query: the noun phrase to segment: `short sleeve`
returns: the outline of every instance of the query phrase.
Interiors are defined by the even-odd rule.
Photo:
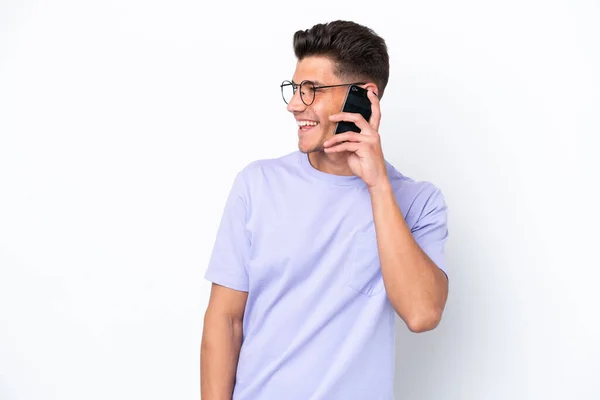
[[[205,279],[217,284],[241,291],[248,291],[249,286],[247,270],[247,265],[250,247],[250,243],[246,227],[248,198],[247,186],[240,171],[235,179],[227,199],[221,219],[208,267],[205,274]]]
[[[447,216],[447,206],[442,193],[438,188],[434,188],[434,190],[426,201],[421,214],[418,220],[411,230],[414,238],[421,248],[438,267],[448,276],[445,258],[445,245],[448,237]]]

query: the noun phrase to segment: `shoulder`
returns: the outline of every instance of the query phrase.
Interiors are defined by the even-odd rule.
[[[232,189],[243,201],[247,210],[252,210],[255,203],[260,203],[262,198],[272,192],[273,188],[279,188],[282,184],[288,184],[292,179],[286,179],[292,176],[299,166],[299,152],[294,152],[276,158],[262,159],[255,160],[250,162],[237,172]]]
[[[283,173],[292,169],[296,169],[299,165],[299,158],[300,154],[297,150],[279,157],[259,159],[253,161],[247,164],[238,174],[246,181],[255,181],[271,175]]]
[[[409,219],[415,221],[419,219],[428,212],[435,209],[441,209],[445,210],[447,207],[442,190],[432,182],[424,180],[418,180],[405,175],[399,171],[392,165],[387,162],[388,176],[397,200],[401,208]]]
[[[405,175],[388,162],[386,162],[388,175],[391,184],[394,190],[394,192],[400,195],[411,197],[428,197],[437,193],[441,193],[441,189],[437,187],[434,183],[424,180],[417,180],[411,177]]]

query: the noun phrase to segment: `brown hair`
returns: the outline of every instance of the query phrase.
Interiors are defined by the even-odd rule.
[[[369,28],[350,21],[338,21],[314,25],[311,29],[296,31],[293,37],[294,52],[298,60],[311,56],[326,56],[332,59],[336,67],[335,73],[338,77],[343,78],[372,81],[377,85],[379,92],[377,97],[381,98],[389,79],[389,58],[385,41]]]

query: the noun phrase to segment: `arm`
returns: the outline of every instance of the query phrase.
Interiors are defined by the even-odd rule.
[[[204,325],[201,346],[201,400],[231,400],[232,398],[239,354],[242,341],[242,328],[243,316],[247,299],[248,292],[234,290],[221,285],[213,284],[207,310],[204,317]]]
[[[411,232],[404,219],[393,192],[387,173],[387,169],[378,132],[381,115],[376,84],[370,83],[365,86],[372,105],[372,115],[368,123],[361,114],[341,112],[328,117],[333,122],[345,121],[354,122],[361,130],[360,134],[351,131],[335,135],[323,143],[325,153],[348,153],[348,167],[352,172],[363,179],[369,189],[376,232],[382,274],[388,298],[396,312],[413,332],[421,332],[435,328],[440,321],[447,297],[448,283],[445,273],[441,270],[443,259],[443,246],[445,238],[445,206],[437,191],[439,204],[435,204],[426,211]],[[435,258],[438,264],[433,261],[428,254]]]
[[[412,332],[421,332],[433,329],[438,325],[447,299],[448,291],[448,282],[446,274],[437,266],[421,248],[413,236],[402,214],[388,180],[384,185],[369,187],[377,238],[382,274],[388,298],[396,312]]]

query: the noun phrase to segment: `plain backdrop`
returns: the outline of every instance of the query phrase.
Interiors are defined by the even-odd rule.
[[[281,98],[279,84],[294,74],[292,35],[297,30],[335,19],[349,19],[370,26],[388,42],[392,76],[382,101],[381,135],[386,159],[412,179],[431,181],[443,190],[449,209],[449,239],[447,251],[451,291],[442,323],[435,331],[414,335],[398,320],[396,399],[504,400],[509,399],[600,399],[599,225],[600,5],[597,1],[374,1],[232,2],[115,0],[111,1],[0,1],[0,6],[0,396],[1,400],[199,399],[199,342],[210,286],[203,278],[226,197],[236,172],[254,159],[278,157],[297,149],[296,127]]]

